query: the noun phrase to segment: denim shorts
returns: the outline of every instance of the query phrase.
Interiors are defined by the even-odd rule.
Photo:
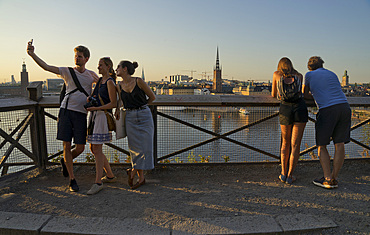
[[[68,142],[72,142],[73,137],[75,144],[86,144],[87,128],[87,114],[79,112],[63,109],[65,108],[60,108],[58,116],[58,121],[57,128],[58,126],[57,135],[57,140],[65,141]]]
[[[304,100],[299,98],[298,102],[294,103],[281,102],[279,110],[279,119],[280,125],[291,125],[294,123],[301,123],[308,122],[308,112],[306,104]]]
[[[316,116],[315,130],[316,142],[316,146],[322,146],[330,144],[330,139],[332,136],[334,144],[339,143],[348,143],[350,140],[351,118],[351,111],[350,107],[348,103],[339,104],[320,109]]]

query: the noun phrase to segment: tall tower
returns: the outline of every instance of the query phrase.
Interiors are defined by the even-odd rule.
[[[349,84],[349,76],[347,74],[347,70],[345,70],[344,75],[342,77],[342,81],[341,86],[344,87],[348,86]]]
[[[11,75],[11,84],[14,84],[12,85],[16,84],[16,82],[14,76],[15,75]]]
[[[142,68],[142,77],[141,77],[143,81],[145,81],[144,70],[144,68]]]
[[[21,95],[26,97],[28,96],[27,92],[27,88],[29,84],[28,73],[26,69],[26,66],[25,61],[23,61],[21,75]]]
[[[212,88],[214,92],[222,92],[222,79],[221,74],[222,70],[219,63],[219,54],[218,47],[217,47],[216,64],[214,68],[214,75],[213,82],[213,86]]]

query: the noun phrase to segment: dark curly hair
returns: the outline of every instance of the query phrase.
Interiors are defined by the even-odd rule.
[[[316,56],[312,56],[309,60],[307,66],[310,71],[311,71],[315,70],[319,68],[323,68],[324,61],[320,58],[322,57]]]

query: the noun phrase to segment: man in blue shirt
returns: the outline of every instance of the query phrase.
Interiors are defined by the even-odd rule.
[[[308,69],[311,71],[306,73],[303,86],[304,94],[306,98],[313,97],[319,110],[316,117],[315,130],[316,144],[318,147],[318,153],[323,170],[324,177],[314,180],[313,183],[318,186],[329,189],[338,187],[337,177],[344,162],[345,154],[344,144],[350,142],[351,115],[351,111],[347,99],[342,91],[340,83],[336,74],[322,67],[324,62],[319,56],[312,56],[308,62]],[[335,151],[333,163],[333,169],[331,172],[330,160],[330,156],[327,149],[327,145],[330,144],[331,137],[335,145]]]

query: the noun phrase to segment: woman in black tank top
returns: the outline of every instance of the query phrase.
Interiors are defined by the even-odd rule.
[[[281,157],[281,173],[279,177],[279,180],[287,184],[291,184],[297,179],[293,174],[299,158],[300,146],[306,124],[308,120],[308,111],[305,102],[301,96],[301,86],[298,86],[298,94],[288,98],[289,101],[293,101],[295,102],[290,102],[281,101],[279,112],[279,119],[281,130],[281,136],[282,140],[280,153]],[[302,84],[303,76],[293,68],[292,62],[288,58],[284,57],[279,61],[277,71],[274,72],[273,77],[272,91],[271,95],[278,98],[280,100],[285,100],[281,98],[283,96],[287,98],[286,94],[282,95],[278,92],[278,84],[280,88],[284,85],[294,84]]]
[[[122,77],[122,81],[117,84],[117,89],[120,98],[126,111],[125,125],[130,153],[132,168],[127,171],[128,177],[128,183],[131,189],[135,189],[145,184],[144,170],[154,169],[153,150],[154,124],[151,112],[147,105],[152,103],[155,99],[155,95],[149,86],[140,78],[135,78],[130,75],[134,74],[135,70],[138,66],[138,62],[121,61],[116,70],[117,76]],[[117,120],[119,120],[119,107],[117,107],[115,114]],[[138,177],[137,183],[134,184],[134,178],[136,174]]]

